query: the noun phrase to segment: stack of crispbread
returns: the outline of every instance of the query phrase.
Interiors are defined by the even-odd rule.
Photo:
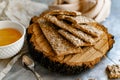
[[[100,61],[100,60],[107,52],[112,46],[114,42],[112,35],[108,33],[106,28],[102,25],[89,18],[82,16],[81,13],[62,10],[55,10],[51,11],[46,11],[42,13],[39,17],[34,17],[31,19],[31,23],[28,29],[27,34],[28,32],[28,39],[30,52],[34,59],[38,61],[44,66],[48,68],[53,71],[56,71],[62,73],[66,73],[70,74],[74,73],[78,73],[88,68],[90,68]]]

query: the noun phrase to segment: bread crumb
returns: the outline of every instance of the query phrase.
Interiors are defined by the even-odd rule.
[[[106,70],[108,77],[108,78],[113,79],[120,78],[120,65],[108,65],[106,69]]]

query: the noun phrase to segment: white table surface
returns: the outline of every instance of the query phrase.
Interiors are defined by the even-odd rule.
[[[120,0],[112,0],[112,4],[111,13],[109,17],[101,24],[103,24],[108,28],[109,32],[113,34],[115,39],[115,43],[112,49],[108,52],[107,57],[103,58],[100,63],[99,63],[92,69],[87,70],[87,71],[77,75],[67,76],[62,75],[55,73],[53,73],[49,71],[43,67],[38,64],[36,64],[35,68],[37,72],[41,75],[44,80],[79,80],[77,79],[84,80],[92,79],[99,80],[110,80],[107,77],[105,70],[105,69],[107,65],[116,64],[120,64],[120,29],[119,31],[120,27]],[[21,63],[21,59],[19,59],[15,64],[11,70],[3,80],[36,80],[36,79],[32,73],[28,70],[24,69]],[[35,0],[39,2],[40,1],[47,4],[52,2],[54,0]],[[119,78],[118,80],[120,80]]]

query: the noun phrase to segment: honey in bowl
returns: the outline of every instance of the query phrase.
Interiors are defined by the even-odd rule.
[[[18,40],[22,35],[18,30],[11,28],[3,28],[5,29],[0,29],[0,46],[4,46],[12,43]]]

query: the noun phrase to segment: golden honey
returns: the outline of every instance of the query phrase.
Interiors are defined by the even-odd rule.
[[[0,46],[2,46],[10,44],[18,40],[22,35],[18,30],[11,28],[3,28],[5,29],[0,29]]]

